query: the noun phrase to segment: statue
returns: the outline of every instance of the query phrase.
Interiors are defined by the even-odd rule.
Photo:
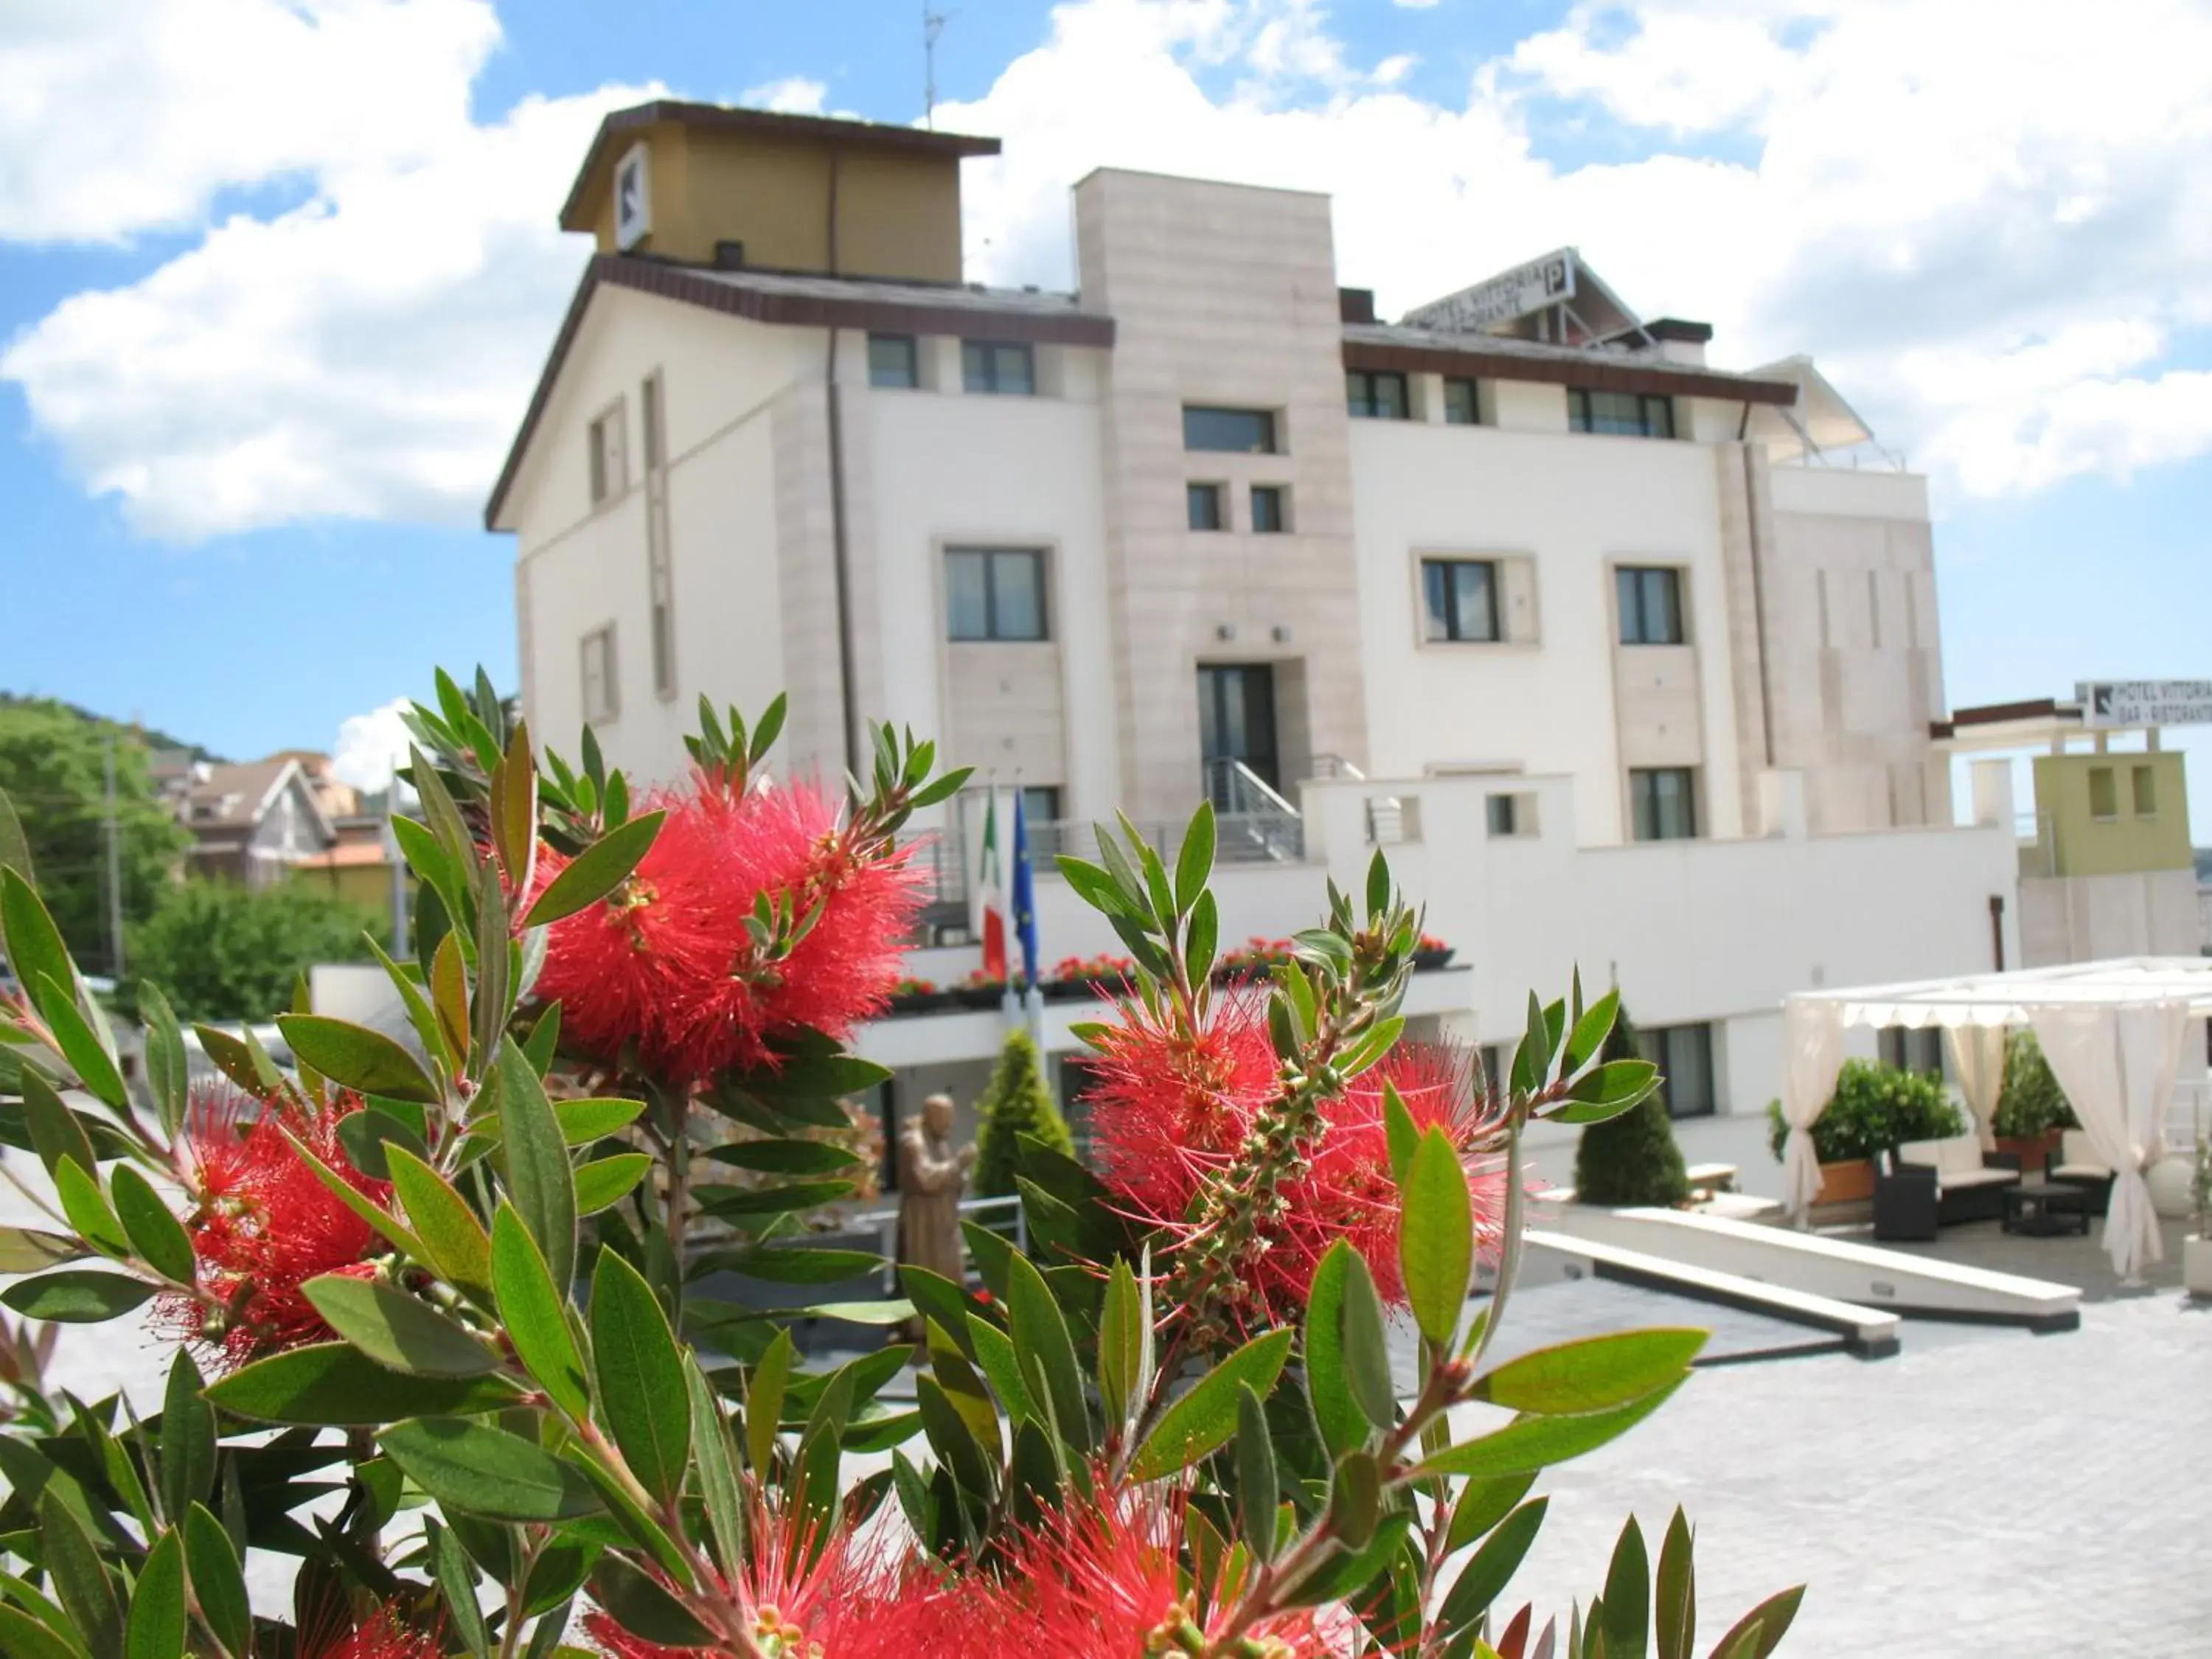
[[[908,1122],[900,1132],[898,1164],[900,1191],[898,1260],[937,1273],[960,1285],[965,1279],[964,1251],[957,1208],[968,1171],[978,1154],[974,1143],[955,1149],[951,1139],[956,1104],[949,1095],[939,1093],[926,1099],[920,1119]]]

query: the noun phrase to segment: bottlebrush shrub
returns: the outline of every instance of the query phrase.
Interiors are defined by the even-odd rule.
[[[830,1310],[921,1334],[822,1373],[803,1364],[795,1333],[820,1310],[755,1306],[867,1273],[874,1257],[795,1242],[793,1218],[848,1191],[853,1154],[812,1135],[886,1076],[836,1040],[891,990],[908,901],[902,830],[963,782],[910,736],[878,731],[869,776],[842,803],[764,776],[781,703],[754,726],[704,708],[688,786],[638,800],[584,733],[581,766],[540,757],[483,677],[409,713],[421,815],[394,831],[421,884],[416,960],[386,963],[411,1042],[295,1006],[277,1018],[297,1065],[284,1072],[253,1039],[199,1030],[224,1091],[188,1090],[183,1036],[157,991],[146,994],[143,1089],[127,1088],[114,1039],[29,879],[18,840],[0,833],[0,941],[24,990],[0,1006],[0,1139],[45,1164],[58,1198],[53,1227],[0,1232],[6,1304],[27,1319],[88,1324],[141,1310],[176,1346],[160,1410],[45,1395],[39,1351],[9,1330],[0,1450],[0,1653],[76,1658],[552,1659],[574,1636],[622,1659],[700,1651],[756,1659],[928,1659],[1012,1651],[1087,1658],[1690,1653],[1696,1604],[1686,1520],[1675,1514],[1653,1566],[1632,1520],[1595,1595],[1560,1632],[1498,1604],[1545,1516],[1538,1474],[1631,1428],[1684,1382],[1703,1332],[1624,1332],[1485,1364],[1516,1277],[1526,1126],[1613,1116],[1654,1086],[1648,1061],[1600,1059],[1615,1002],[1532,1002],[1509,1083],[1477,1109],[1460,1059],[1401,1041],[1417,921],[1378,856],[1358,901],[1340,892],[1258,982],[1216,987],[1212,814],[1201,806],[1174,855],[1102,830],[1100,865],[1062,860],[1065,878],[1108,919],[1133,958],[1130,994],[1083,1032],[1111,1086],[1098,1105],[1102,1171],[1031,1142],[1019,1178],[1035,1261],[974,1230],[978,1289],[907,1268],[903,1298]],[[1797,1607],[1791,1590],[1758,1607],[1710,1650],[1733,1659],[1771,1652]],[[297,1563],[290,1607],[250,1605],[245,1563],[270,1551]],[[1412,1392],[1395,1389],[1384,1338],[1392,1304],[1419,1334]],[[700,1113],[744,1127],[725,1145],[692,1131]],[[1494,1264],[1494,1289],[1470,1317],[1479,1257]],[[1509,1413],[1470,1429],[1453,1408],[1480,1403]],[[848,1474],[847,1453],[889,1454],[887,1468]],[[750,1277],[780,1295],[713,1300]]]

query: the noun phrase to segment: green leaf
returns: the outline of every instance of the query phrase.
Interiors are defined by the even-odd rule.
[[[12,868],[28,884],[36,880],[27,840],[22,830],[19,817],[6,791],[0,789],[0,865]]]
[[[341,1149],[354,1169],[374,1180],[390,1181],[389,1148],[396,1146],[421,1157],[427,1155],[427,1146],[416,1129],[380,1103],[372,1102],[362,1109],[347,1113],[337,1120],[337,1133]]]
[[[926,1435],[933,1451],[955,1483],[963,1489],[989,1499],[993,1491],[992,1465],[963,1416],[934,1376],[922,1373],[915,1377],[916,1401]]]
[[[1403,1182],[1403,1206],[1399,1242],[1401,1265],[1409,1303],[1422,1334],[1440,1349],[1450,1346],[1464,1310],[1474,1265],[1474,1226],[1471,1196],[1459,1155],[1441,1127],[1431,1127],[1421,1137]]]
[[[1403,1185],[1422,1134],[1394,1083],[1386,1079],[1383,1086],[1386,1137],[1394,1182]]]
[[[705,1252],[694,1260],[693,1276],[724,1270],[767,1282],[794,1284],[833,1284],[872,1273],[882,1267],[883,1258],[872,1251],[813,1248],[779,1243]]]
[[[119,1652],[123,1644],[123,1619],[113,1584],[101,1562],[94,1541],[55,1486],[50,1485],[41,1495],[38,1506],[40,1552],[58,1601],[91,1653],[106,1655]]]
[[[683,1363],[699,1488],[710,1526],[716,1557],[726,1577],[734,1583],[748,1568],[744,1504],[737,1449],[726,1414],[692,1353],[685,1352]]]
[[[1552,1044],[1549,1024],[1539,999],[1531,991],[1528,1000],[1528,1017],[1524,1036],[1516,1048],[1512,1071],[1513,1089],[1516,1094],[1534,1093],[1543,1086],[1551,1060]]]
[[[115,1210],[137,1255],[165,1278],[189,1286],[196,1280],[196,1260],[189,1236],[181,1224],[145,1177],[130,1164],[118,1164],[112,1172],[111,1188]]]
[[[160,1486],[164,1513],[173,1518],[185,1514],[191,1504],[212,1500],[217,1467],[217,1429],[214,1407],[203,1397],[204,1379],[188,1349],[179,1346],[167,1377],[158,1444]]]
[[[137,984],[136,995],[146,1033],[145,1061],[149,1085],[163,1128],[173,1136],[184,1121],[189,1079],[188,1063],[177,1018],[159,987],[143,980]]]
[[[44,981],[45,994],[36,1000],[46,1017],[58,1046],[86,1090],[106,1104],[119,1111],[127,1111],[128,1096],[115,1060],[79,1008],[73,992],[74,978],[58,980],[49,977]]]
[[[771,1471],[777,1434],[790,1369],[796,1352],[787,1327],[781,1328],[750,1376],[744,1401],[745,1447],[750,1467],[764,1480]]]
[[[129,1242],[95,1176],[78,1164],[73,1155],[61,1162],[53,1171],[57,1193],[65,1217],[78,1234],[104,1254],[118,1259],[127,1259],[131,1254]]]
[[[74,988],[75,972],[60,933],[42,901],[23,876],[12,867],[0,868],[0,942],[15,975],[30,996],[39,1012],[51,1022],[53,1010],[47,1005],[55,987]],[[73,988],[65,999],[74,1006]]]
[[[604,897],[628,878],[651,847],[665,813],[657,810],[628,820],[587,847],[550,882],[523,919],[525,928],[544,926],[579,912]]]
[[[1351,1391],[1345,1347],[1344,1302],[1349,1261],[1357,1253],[1348,1242],[1340,1239],[1332,1244],[1316,1267],[1309,1294],[1304,1352],[1306,1384],[1317,1427],[1332,1458],[1364,1444],[1369,1432],[1368,1419]]]
[[[1623,1528],[1609,1567],[1602,1596],[1602,1613],[1599,1622],[1604,1634],[1604,1651],[1613,1659],[1644,1659],[1648,1650],[1650,1612],[1648,1556],[1638,1525],[1632,1515]]]
[[[440,1097],[436,1086],[409,1052],[392,1039],[367,1027],[322,1015],[280,1014],[276,1022],[295,1054],[334,1082],[363,1094],[373,1094],[416,1103],[435,1103]]]
[[[161,1288],[154,1283],[93,1269],[67,1269],[17,1283],[0,1292],[0,1303],[26,1316],[59,1322],[94,1323],[105,1322],[137,1309]]]
[[[1627,1403],[1680,1381],[1710,1334],[1692,1328],[1652,1328],[1576,1340],[1537,1350],[1514,1359],[1477,1379],[1470,1396],[1519,1412],[1542,1413],[1582,1413]]]
[[[658,1646],[691,1649],[714,1645],[714,1636],[660,1583],[618,1555],[604,1555],[591,1580],[592,1599],[623,1630]]]
[[[1127,1422],[1130,1406],[1138,1391],[1144,1337],[1140,1291],[1134,1273],[1126,1260],[1116,1256],[1109,1272],[1103,1303],[1098,1333],[1098,1375],[1102,1402],[1109,1425],[1118,1426]]]
[[[785,1139],[730,1143],[710,1150],[705,1156],[714,1161],[762,1172],[791,1175],[820,1175],[853,1167],[863,1162],[857,1154],[829,1142]]]
[[[1352,1250],[1346,1265],[1341,1300],[1341,1351],[1345,1376],[1352,1399],[1375,1428],[1388,1431],[1395,1422],[1395,1396],[1390,1376],[1383,1308],[1365,1260]]]
[[[502,1037],[497,1072],[505,1175],[517,1211],[542,1251],[556,1285],[566,1285],[574,1279],[577,1225],[576,1194],[564,1139],[539,1079],[510,1036]]]
[[[1712,1650],[1730,1659],[1767,1659],[1781,1642],[1796,1617],[1805,1593],[1803,1585],[1776,1594],[1744,1615]]]
[[[1037,1405],[1050,1411],[1060,1440],[1078,1451],[1089,1451],[1092,1443],[1091,1430],[1072,1340],[1062,1313],[1039,1270],[1025,1257],[1016,1254],[1011,1259],[1008,1303],[1009,1326],[1022,1373]]]
[[[1333,1472],[1326,1524],[1340,1545],[1352,1551],[1361,1551],[1373,1536],[1380,1517],[1381,1478],[1378,1462],[1375,1455],[1362,1449],[1348,1454],[1338,1462]]]
[[[480,1424],[447,1417],[402,1420],[377,1435],[377,1443],[418,1486],[447,1509],[494,1519],[538,1523],[566,1520],[596,1512],[602,1504],[584,1473],[514,1433]]]
[[[467,1200],[428,1163],[402,1146],[387,1145],[386,1156],[392,1183],[430,1267],[453,1285],[481,1300],[491,1290],[490,1248],[487,1234]]]
[[[409,1376],[394,1372],[377,1364],[347,1343],[334,1341],[307,1346],[257,1361],[207,1387],[205,1398],[223,1410],[253,1421],[331,1426],[378,1426],[400,1417],[457,1415],[492,1411],[514,1403],[518,1393],[511,1383],[495,1376],[462,1379]]]
[[[618,1097],[561,1100],[554,1103],[554,1110],[565,1143],[571,1146],[591,1144],[620,1131],[637,1118],[644,1108],[643,1101]],[[538,1033],[533,1030],[531,1042],[534,1045]],[[553,1017],[550,1012],[540,1022]]]
[[[1010,1337],[982,1318],[970,1315],[962,1319],[973,1349],[975,1364],[989,1380],[990,1388],[1010,1419],[1045,1422],[1042,1408],[1032,1397]],[[940,1336],[957,1352],[957,1336],[949,1336],[933,1319],[929,1328],[933,1361],[955,1405],[962,1407],[980,1440],[997,1441],[996,1412],[979,1387],[964,1388],[972,1377],[963,1360],[957,1368],[936,1351]]]
[[[601,1250],[594,1275],[591,1309],[591,1331],[600,1410],[632,1474],[665,1503],[682,1492],[690,1446],[689,1405],[683,1368],[674,1334],[650,1285],[634,1267],[611,1249]]]
[[[848,1180],[827,1180],[807,1182],[787,1183],[770,1188],[754,1188],[729,1186],[706,1186],[694,1188],[694,1197],[707,1213],[720,1218],[769,1216],[815,1208],[848,1196],[855,1184]]]
[[[13,1606],[0,1602],[0,1654],[9,1659],[87,1659],[82,1648],[58,1634],[46,1623]],[[64,1617],[57,1608],[52,1616],[58,1621]]]
[[[1547,1510],[1548,1498],[1540,1498],[1513,1510],[1462,1569],[1441,1605],[1437,1621],[1444,1632],[1454,1634],[1471,1628],[1493,1603],[1518,1568],[1538,1533]]]
[[[1465,1486],[1454,1509],[1447,1535],[1447,1553],[1456,1553],[1496,1527],[1525,1497],[1536,1478],[1534,1471],[1522,1474],[1472,1480]]]
[[[179,1534],[168,1530],[155,1540],[140,1567],[131,1592],[123,1651],[125,1659],[183,1659],[186,1625],[183,1548]]]
[[[450,1530],[439,1525],[434,1519],[426,1518],[423,1524],[425,1547],[452,1625],[470,1654],[483,1659],[489,1654],[489,1640],[475,1589],[475,1573],[463,1549]]]
[[[1571,1077],[1598,1053],[1616,1022],[1620,999],[1617,988],[1610,990],[1579,1016],[1568,1038],[1561,1065],[1562,1073]]]
[[[195,1503],[184,1521],[184,1546],[192,1597],[210,1628],[230,1655],[243,1656],[251,1652],[252,1615],[239,1553],[221,1522],[204,1504]]]
[[[196,1024],[192,1030],[204,1054],[221,1073],[252,1097],[258,1098],[268,1093],[268,1086],[256,1066],[255,1050],[239,1038],[206,1024]]]
[[[1620,1115],[1641,1102],[1658,1085],[1658,1069],[1655,1063],[1640,1058],[1608,1061],[1583,1073],[1570,1085],[1568,1103],[1545,1112],[1547,1118],[1561,1122],[1585,1124],[1607,1121]]]
[[[1654,1412],[1679,1387],[1679,1382],[1662,1387],[1638,1399],[1603,1410],[1571,1415],[1532,1415],[1522,1417],[1497,1431],[1452,1447],[1423,1462],[1414,1471],[1416,1476],[1449,1475],[1493,1477],[1535,1470],[1583,1455],[1612,1440]]]
[[[1176,908],[1179,914],[1189,914],[1204,890],[1212,871],[1215,854],[1216,830],[1213,809],[1210,802],[1202,800],[1188,823],[1178,854],[1175,882]]]
[[[362,1193],[345,1176],[331,1167],[288,1128],[279,1129],[295,1154],[322,1185],[383,1238],[415,1259],[427,1261],[428,1254],[419,1240],[391,1213]]]
[[[1131,1466],[1133,1477],[1140,1480],[1157,1480],[1188,1466],[1223,1445],[1237,1430],[1239,1389],[1249,1388],[1261,1396],[1272,1389],[1289,1354],[1293,1333],[1284,1328],[1257,1337],[1230,1354],[1164,1412],[1139,1449]]]
[[[1237,1398],[1237,1495],[1243,1539],[1256,1557],[1263,1561],[1271,1556],[1276,1531],[1279,1480],[1271,1434],[1261,1398],[1249,1382],[1239,1382]]]
[[[623,1152],[576,1165],[574,1175],[576,1206],[579,1215],[592,1215],[618,1202],[637,1187],[652,1165],[652,1156],[643,1152]]]
[[[64,1159],[72,1159],[87,1173],[97,1170],[99,1163],[83,1124],[43,1077],[26,1068],[21,1080],[27,1127],[33,1148],[51,1176]]]
[[[81,1241],[40,1229],[0,1228],[0,1274],[34,1273],[46,1267],[82,1257],[87,1252]]]
[[[490,1242],[490,1270],[500,1318],[523,1365],[559,1407],[580,1421],[589,1415],[590,1397],[582,1359],[568,1321],[566,1298],[553,1280],[541,1252],[513,1206],[503,1200],[495,1215]]]
[[[1655,1648],[1657,1659],[1693,1659],[1696,1620],[1692,1535],[1682,1507],[1676,1506],[1662,1544],[1656,1583],[1655,1606]]]
[[[374,1359],[392,1370],[418,1376],[464,1377],[483,1375],[498,1368],[498,1354],[465,1328],[420,1299],[390,1285],[332,1273],[308,1279],[301,1289],[332,1329]]]

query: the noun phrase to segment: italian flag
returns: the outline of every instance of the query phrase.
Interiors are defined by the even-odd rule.
[[[996,791],[994,787],[987,791],[987,811],[982,842],[979,885],[980,918],[984,974],[1003,981],[1008,973],[1006,908],[1003,862],[1000,852],[996,817]]]

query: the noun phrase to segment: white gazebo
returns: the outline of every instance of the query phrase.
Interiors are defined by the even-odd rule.
[[[1802,1217],[1821,1183],[1810,1132],[1832,1094],[1844,1057],[1844,1034],[1850,1026],[1944,1029],[1956,1076],[1985,1146],[1992,1142],[1991,1121],[2002,1084],[2006,1028],[2032,1029],[2100,1158],[2116,1172],[2102,1242],[2124,1280],[2164,1254],[2144,1173],[2167,1152],[2165,1133],[2190,1021],[2212,1016],[2212,958],[2136,957],[1868,988],[1801,993],[1784,1000],[1785,1063],[1782,1107],[1789,1128],[1784,1161],[1786,1205]]]

